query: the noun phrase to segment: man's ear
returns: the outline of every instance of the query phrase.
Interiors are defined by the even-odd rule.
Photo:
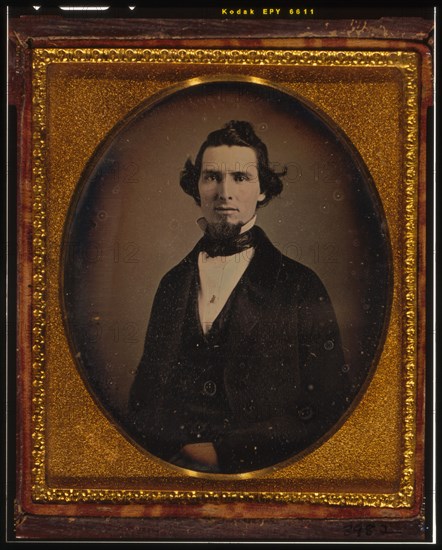
[[[264,202],[266,198],[266,194],[265,192],[261,192],[258,196],[257,207],[261,206],[263,202]]]

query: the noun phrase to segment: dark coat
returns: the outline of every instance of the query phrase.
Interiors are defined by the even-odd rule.
[[[213,442],[218,454],[221,473],[236,473],[264,468],[290,458],[318,441],[334,426],[348,406],[349,384],[336,318],[328,295],[322,283],[312,270],[284,256],[274,247],[260,228],[256,227],[256,249],[253,258],[235,290],[224,344],[228,351],[223,358],[223,375],[225,395],[232,420],[228,430],[217,435]],[[197,271],[197,261],[200,248],[200,243],[162,279],[154,300],[144,351],[131,391],[130,406],[133,437],[155,455],[172,462],[182,446],[188,442],[180,437],[187,395],[180,395],[177,387],[171,387],[171,380],[180,366],[183,326]]]

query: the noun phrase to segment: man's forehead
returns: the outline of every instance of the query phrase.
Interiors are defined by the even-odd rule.
[[[233,146],[221,145],[219,146],[211,146],[206,149],[203,155],[202,161],[203,165],[210,164],[214,164],[235,165],[239,163],[256,164],[257,162],[257,156],[256,152],[252,147],[232,145]]]

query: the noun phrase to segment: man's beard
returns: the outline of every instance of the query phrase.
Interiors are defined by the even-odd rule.
[[[213,223],[209,223],[207,226],[206,231],[210,238],[214,240],[227,240],[235,237],[239,235],[241,231],[242,224],[234,224],[230,223],[225,220],[221,220],[221,221]]]

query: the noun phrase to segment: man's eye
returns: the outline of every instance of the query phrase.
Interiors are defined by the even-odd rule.
[[[204,181],[211,182],[213,182],[218,181],[219,177],[215,174],[206,174],[204,177]]]
[[[248,180],[248,177],[245,175],[236,175],[235,177],[235,181],[239,182],[243,182]]]

